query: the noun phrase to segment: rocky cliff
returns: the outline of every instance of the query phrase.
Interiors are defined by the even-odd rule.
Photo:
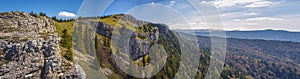
[[[0,72],[0,79],[23,78],[32,79],[32,78],[36,79],[38,78],[49,79],[68,78],[66,79],[73,78],[81,78],[78,70],[72,62],[68,61],[61,56],[61,51],[59,47],[60,38],[57,33],[55,33],[54,21],[44,16],[33,16],[27,13],[21,12],[7,12],[5,13],[0,13]]]
[[[127,64],[131,63],[130,60],[134,60],[132,61],[139,66],[143,66],[152,65],[154,64],[149,62],[156,62],[155,58],[150,58],[149,55],[151,46],[156,45],[162,45],[166,52],[168,58],[166,60],[167,63],[159,73],[151,78],[156,78],[160,79],[165,78],[174,78],[175,72],[177,72],[179,64],[180,56],[178,40],[175,35],[166,25],[147,22],[136,19],[130,15],[124,14],[116,14],[114,15],[101,17],[100,22],[96,22],[96,48],[97,56],[99,60],[103,72],[108,78],[115,79],[131,78],[135,79],[136,77],[129,75],[124,72],[117,66],[116,62],[113,57],[119,58],[123,63]],[[124,69],[129,69],[133,70],[132,73],[136,73],[135,69],[131,67],[124,67]],[[115,53],[119,53],[119,56],[113,55],[113,50],[115,50]],[[157,55],[157,58],[161,58],[163,55]],[[128,49],[123,48],[128,44]],[[124,41],[129,41],[129,43],[124,43]],[[159,53],[154,53],[157,54]]]

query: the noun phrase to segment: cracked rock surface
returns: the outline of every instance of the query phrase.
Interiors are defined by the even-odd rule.
[[[59,47],[60,38],[57,33],[55,33],[54,21],[43,16],[39,16],[35,17],[27,13],[21,12],[8,12],[4,13],[0,13],[0,79],[32,79],[81,79],[80,73],[74,63],[64,59],[61,55],[61,51]]]

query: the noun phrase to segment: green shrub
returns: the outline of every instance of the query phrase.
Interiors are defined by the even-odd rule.
[[[40,11],[39,16],[47,16],[46,13],[41,12]]]
[[[31,16],[38,17],[38,15],[36,13],[32,12],[29,13]]]
[[[65,28],[62,32],[62,36],[61,36],[62,38],[61,42],[61,46],[64,47],[68,49],[72,48],[72,39],[71,34],[68,34],[68,30],[66,29]]]
[[[143,57],[143,62],[144,66],[148,65],[150,63],[150,59],[149,55],[147,55]]]
[[[0,48],[0,55],[4,55],[4,52],[2,48]]]
[[[64,55],[63,57],[70,61],[74,62],[74,54],[72,49],[67,49],[67,50]]]
[[[0,66],[1,66],[8,63],[10,61],[6,60],[2,60],[1,62],[0,60]]]
[[[62,32],[62,37],[61,35],[62,39],[60,43],[60,44],[62,47],[68,49],[63,53],[63,57],[67,59],[68,60],[73,62],[74,60],[74,54],[72,48],[72,39],[71,34],[69,34],[67,29],[64,29]]]

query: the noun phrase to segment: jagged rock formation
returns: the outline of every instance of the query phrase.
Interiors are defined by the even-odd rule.
[[[177,72],[179,66],[180,54],[179,44],[178,40],[173,32],[165,25],[161,24],[157,24],[139,20],[136,19],[130,15],[126,14],[116,14],[114,15],[101,17],[100,22],[95,23],[96,27],[96,47],[97,56],[99,60],[103,73],[109,78],[113,79],[132,78],[137,78],[123,72],[118,67],[113,57],[117,58],[125,64],[131,63],[130,60],[133,60],[134,64],[141,66],[145,66],[151,64],[150,61],[156,61],[156,60],[149,58],[150,48],[154,45],[162,45],[164,48],[167,54],[166,64],[162,70],[156,75],[150,78],[173,78],[175,74],[174,72]],[[112,50],[117,51],[114,53],[119,53],[119,57],[112,54]],[[127,49],[124,48],[127,44],[129,48]],[[162,55],[157,55],[158,59]],[[124,43],[124,41],[128,41],[128,43]],[[168,70],[172,68],[174,70]],[[135,70],[130,72],[136,72]],[[128,68],[133,68],[131,67],[125,67]],[[111,40],[114,39],[114,41]]]
[[[130,42],[129,51],[132,59],[136,59],[149,53],[149,51],[150,45],[156,43],[158,40],[158,34],[159,36],[158,28],[154,27],[153,26],[151,30],[144,31],[140,28],[141,29],[136,29],[142,31],[144,32],[143,33],[139,32],[135,32],[131,31],[133,33],[131,37],[129,38],[131,39]],[[114,26],[108,25],[102,22],[99,22],[97,23],[96,32],[99,34],[106,37],[111,37],[112,35],[112,31],[118,29],[120,30],[118,31],[124,31],[127,29],[124,29],[114,28]],[[126,35],[124,34],[119,34],[122,35]],[[115,36],[118,37],[122,37],[120,36]],[[124,38],[120,38],[118,39],[122,39]],[[126,30],[128,31],[130,31],[130,30]],[[148,26],[143,26],[146,27]],[[116,33],[115,35],[117,35]],[[123,52],[125,52],[124,50]]]
[[[0,50],[0,79],[23,78],[32,79],[32,78],[36,79],[40,78],[45,79],[56,79],[61,78],[59,79],[67,78],[65,79],[74,78],[80,78],[80,74],[78,70],[72,62],[68,61],[61,56],[61,51],[59,47],[60,37],[55,32],[54,21],[43,16],[32,16],[29,14],[22,12],[8,12],[0,14]]]

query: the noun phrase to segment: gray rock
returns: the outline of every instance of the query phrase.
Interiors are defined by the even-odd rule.
[[[8,13],[0,13],[0,37],[8,37],[6,38],[0,38],[0,48],[4,50],[0,51],[5,54],[0,56],[0,62],[4,62],[6,63],[0,66],[0,79],[20,79],[18,78],[25,79],[23,78],[30,79],[51,79],[66,78],[64,79],[76,78],[76,79],[80,78],[80,74],[81,74],[72,62],[68,61],[61,56],[61,52],[59,46],[60,37],[55,32],[54,21],[46,17],[34,17],[26,13],[18,12],[10,12]],[[44,38],[46,34],[46,39]]]

